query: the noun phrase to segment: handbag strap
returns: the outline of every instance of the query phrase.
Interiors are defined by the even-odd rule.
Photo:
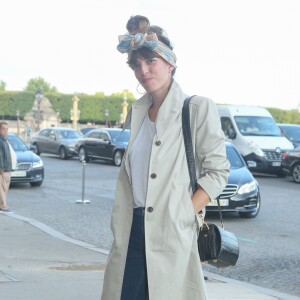
[[[193,193],[193,195],[196,191],[198,187],[196,173],[195,159],[194,156],[192,138],[190,124],[190,119],[189,104],[191,100],[194,96],[189,96],[191,97],[186,98],[183,105],[182,112],[182,125],[186,156],[191,185]],[[218,207],[222,228],[224,228],[223,220],[220,203],[219,200],[219,195],[217,198]]]

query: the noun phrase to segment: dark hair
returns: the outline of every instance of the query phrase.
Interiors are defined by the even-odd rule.
[[[131,16],[127,23],[126,28],[128,30],[129,34],[134,35],[138,33],[146,33],[150,34],[152,33],[156,33],[158,40],[163,43],[173,51],[173,47],[171,42],[167,36],[165,31],[161,27],[154,25],[150,25],[148,18],[140,15],[135,16]],[[129,54],[127,64],[133,69],[137,62],[137,58],[149,59],[153,59],[151,58],[157,57],[162,58],[158,54],[146,48],[142,47],[143,48],[133,51]],[[175,75],[175,67],[172,74]]]

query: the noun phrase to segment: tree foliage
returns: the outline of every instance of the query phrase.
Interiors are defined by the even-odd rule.
[[[277,123],[299,124],[300,124],[300,113],[296,110],[283,110],[276,108],[267,108],[267,109],[271,114]]]
[[[80,111],[80,118],[79,122],[82,123],[93,122],[99,124],[105,124],[106,119],[105,114],[106,108],[109,112],[109,116],[108,121],[112,124],[118,124],[123,110],[122,105],[124,101],[124,92],[114,94],[109,96],[104,95],[104,93],[100,92],[95,95],[79,94],[75,95],[79,98],[78,108]],[[34,101],[36,91],[28,92],[4,92],[0,92],[0,119],[16,119],[16,110],[20,110],[20,120],[24,118],[25,114],[31,111]],[[48,93],[44,93],[44,96],[49,99],[49,100],[55,113],[59,111],[62,122],[70,122],[71,116],[70,112],[73,107],[73,100],[74,94]],[[127,95],[128,111],[135,100],[134,95],[128,92]]]
[[[52,86],[41,77],[37,77],[29,80],[26,87],[25,86],[24,91],[30,92],[34,92],[35,93],[38,89],[42,89],[43,93],[56,93],[58,92],[56,87],[54,86]]]
[[[6,89],[6,83],[2,80],[0,80],[0,91],[5,91]]]

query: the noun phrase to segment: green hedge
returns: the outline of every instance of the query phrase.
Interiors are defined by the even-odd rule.
[[[20,117],[23,118],[26,113],[30,111],[33,105],[34,101],[34,96],[32,93],[28,92],[9,92],[3,91],[5,92],[0,92],[0,118],[3,119],[16,119],[16,113],[18,109],[20,113]]]
[[[120,120],[120,115],[122,112],[123,93],[115,93],[109,96],[105,96],[104,93],[98,93],[94,96],[83,94],[78,94],[77,96],[80,100],[78,104],[78,107],[80,111],[80,123],[93,122],[99,124],[103,124],[106,122],[104,113],[105,109],[109,109],[109,120],[113,125]],[[31,111],[34,102],[35,94],[31,92],[0,91],[0,119],[12,120],[16,119],[16,111],[20,110],[20,119],[22,120],[27,112]],[[57,93],[45,93],[45,97],[47,97],[51,103],[54,111],[60,110],[60,116],[63,122],[70,122],[70,111],[73,105],[72,98],[73,100],[74,95]],[[300,124],[300,113],[296,110],[283,110],[275,108],[267,108],[274,118],[277,123],[285,123]],[[135,100],[133,95],[127,92],[128,111]]]
[[[267,109],[271,114],[277,123],[299,124],[300,124],[300,113],[296,110],[283,110],[276,108],[267,108]]]
[[[108,96],[100,93],[94,96],[83,94],[78,94],[77,96],[80,100],[78,104],[78,108],[80,111],[80,123],[93,122],[99,124],[103,124],[106,122],[104,113],[105,109],[109,109],[109,121],[114,124],[120,120],[120,115],[122,112],[122,108],[123,98],[122,93],[118,93]],[[26,113],[31,111],[33,104],[34,104],[35,94],[30,92],[0,92],[0,119],[16,119],[16,111],[20,110],[20,119],[23,119]],[[58,111],[59,110],[61,118],[63,122],[70,122],[70,111],[74,105],[72,100],[75,95],[55,93],[45,93],[45,95],[49,100],[54,111]],[[135,100],[133,96],[129,93],[127,101],[129,110]]]

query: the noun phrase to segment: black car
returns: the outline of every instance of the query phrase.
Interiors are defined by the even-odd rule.
[[[83,137],[78,140],[75,146],[75,150],[78,155],[80,160],[88,162],[91,159],[100,159],[107,160],[113,162],[115,166],[120,166],[122,161],[123,156],[128,144],[130,135],[130,131],[117,128],[104,128],[100,129],[95,129],[90,131]]]
[[[257,216],[260,210],[261,200],[258,182],[256,180],[253,176],[243,158],[234,145],[226,141],[226,148],[227,158],[230,163],[230,172],[227,185],[220,195],[220,204],[223,212],[230,211],[235,211],[239,213],[240,217],[249,218],[253,218]],[[206,208],[206,212],[214,211],[218,211],[217,199],[213,199]]]
[[[31,138],[31,142],[36,148],[35,152],[38,156],[42,153],[53,154],[58,155],[62,159],[67,159],[73,156],[76,156],[75,148],[75,144],[80,137],[82,137],[82,133],[74,129],[69,128],[55,127],[51,127],[42,130],[38,132]]]
[[[285,174],[293,176],[292,177],[294,182],[299,183],[300,183],[300,146],[295,149],[288,152],[283,153],[282,158],[282,168]]]
[[[280,123],[278,124],[277,124],[281,130],[284,136],[286,136],[293,144],[295,148],[299,146],[300,146],[300,124],[284,124]]]
[[[15,134],[9,132],[7,137],[10,143],[16,154],[17,158],[17,165],[15,170],[11,174],[11,183],[30,183],[31,186],[35,187],[41,185],[44,179],[44,167],[42,159],[37,155],[32,152],[34,147],[29,147],[24,143],[22,139]]]
[[[90,131],[97,128],[93,127],[87,127],[85,128],[80,129],[80,132],[84,135]]]

